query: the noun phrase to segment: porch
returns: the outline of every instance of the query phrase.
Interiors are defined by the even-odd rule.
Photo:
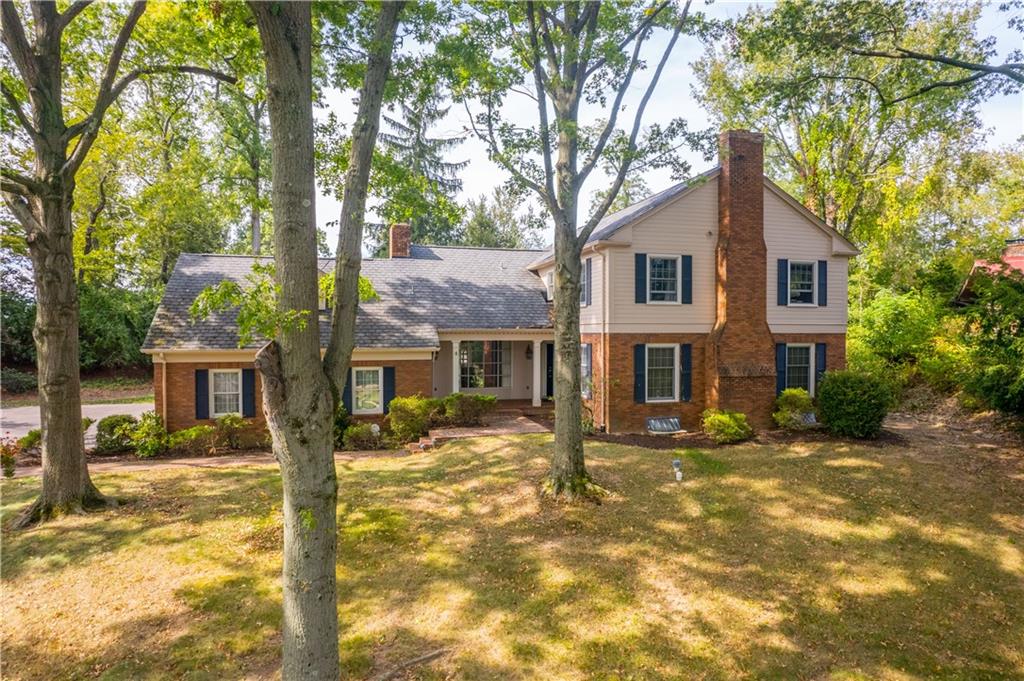
[[[484,330],[472,333],[440,334],[440,350],[434,353],[432,361],[433,397],[443,397],[456,392],[493,395],[502,402],[502,408],[512,405],[521,406],[540,407],[544,398],[553,395],[554,363],[554,348],[551,330],[535,330],[527,332]]]

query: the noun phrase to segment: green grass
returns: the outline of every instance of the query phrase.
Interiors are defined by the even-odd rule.
[[[82,404],[121,404],[150,402],[154,400],[152,377],[122,376],[105,376],[101,377],[82,377],[81,382]],[[34,393],[27,395],[4,395],[3,406],[8,408],[39,405],[38,395]]]
[[[588,468],[614,494],[602,505],[564,506],[538,497],[551,439],[540,435],[461,441],[418,457],[361,459],[339,466],[339,558],[340,646],[345,678],[369,679],[401,662],[443,646],[451,654],[408,673],[411,679],[912,679],[1024,679],[1024,478],[1021,460],[955,450],[813,444],[740,446],[704,451],[658,451],[601,443],[588,444]],[[203,679],[258,677],[275,673],[280,647],[280,482],[275,467],[240,469],[181,469],[94,476],[101,489],[132,499],[130,506],[103,514],[65,518],[37,529],[4,536],[2,614],[5,670],[14,678]],[[2,512],[12,514],[38,491],[38,480],[4,481]],[[671,462],[681,458],[685,481],[675,482]]]

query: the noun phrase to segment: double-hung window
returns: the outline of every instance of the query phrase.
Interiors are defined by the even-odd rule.
[[[815,305],[815,263],[791,261],[789,265],[789,305]]]
[[[383,414],[383,388],[382,375],[383,371],[381,367],[354,367],[352,371],[353,401],[353,414]]]
[[[461,389],[486,388],[502,388],[511,386],[511,364],[512,360],[511,343],[507,341],[463,341],[460,345],[460,385]]]
[[[546,296],[548,301],[554,301],[554,289],[553,272],[548,272],[545,277]]]
[[[678,303],[680,299],[679,292],[680,268],[680,256],[662,256],[650,255],[648,259],[648,303]]]
[[[587,261],[583,261],[583,265],[581,269],[581,274],[580,278],[581,282],[580,289],[580,301],[581,307],[587,305],[588,297],[588,287],[590,283],[587,273],[587,266],[586,268]]]
[[[592,375],[592,344],[581,344],[581,393],[583,398],[588,399],[592,399],[592,384],[593,380]]]
[[[678,400],[678,379],[679,375],[678,364],[678,345],[655,345],[647,344],[646,349],[646,402],[673,402]]]
[[[812,345],[803,345],[791,344],[786,346],[786,388],[802,388],[813,395],[813,377],[814,373]]]
[[[232,369],[230,370],[211,370],[210,391],[211,398],[209,402],[213,405],[212,417],[216,418],[224,415],[241,413],[241,398],[242,382],[240,369]]]

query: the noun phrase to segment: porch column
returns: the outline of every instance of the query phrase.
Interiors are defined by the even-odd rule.
[[[460,392],[460,376],[461,372],[460,365],[460,341],[456,340],[452,340],[452,393],[456,393]]]
[[[541,404],[541,391],[542,375],[541,368],[542,356],[541,352],[542,346],[542,341],[534,339],[533,342],[533,368],[532,399],[532,405],[538,408]]]

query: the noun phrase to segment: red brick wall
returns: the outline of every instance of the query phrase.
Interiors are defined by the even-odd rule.
[[[389,257],[393,258],[400,257],[410,257],[411,251],[411,226],[406,223],[397,223],[390,226],[389,233]]]
[[[601,341],[606,350],[601,367],[601,380],[597,381],[598,375],[595,365],[595,383],[604,394],[597,400],[601,402],[603,411],[601,419],[596,425],[603,425],[611,432],[646,432],[646,418],[658,416],[679,416],[683,427],[689,430],[699,429],[700,415],[704,409],[705,375],[700,369],[704,362],[706,334],[607,334]],[[639,404],[634,401],[634,345],[653,343],[678,344],[688,343],[692,345],[692,398],[690,402]]]
[[[826,370],[837,370],[846,368],[846,334],[791,334],[774,334],[775,343],[805,343],[809,344],[826,343]]]
[[[164,366],[167,370],[167,412],[165,421],[168,431],[175,431],[202,423],[213,424],[213,419],[199,420],[195,419],[195,370],[203,369],[253,368],[253,362],[204,362],[200,363],[154,363],[154,380],[155,406],[157,413],[163,415],[162,383]],[[407,396],[418,394],[429,396],[432,391],[432,364],[430,360],[404,360],[394,361],[365,360],[352,362],[352,366],[395,366],[396,395]],[[256,371],[256,416],[250,420],[254,428],[265,429],[265,422],[262,410],[261,377]],[[381,421],[381,416],[359,416],[360,420]]]
[[[605,425],[605,411],[606,405],[604,385],[606,381],[605,376],[606,361],[604,355],[605,347],[602,334],[581,334],[581,344],[591,344],[592,348],[591,354],[592,360],[592,398],[583,400],[585,418],[589,407],[596,428]]]

